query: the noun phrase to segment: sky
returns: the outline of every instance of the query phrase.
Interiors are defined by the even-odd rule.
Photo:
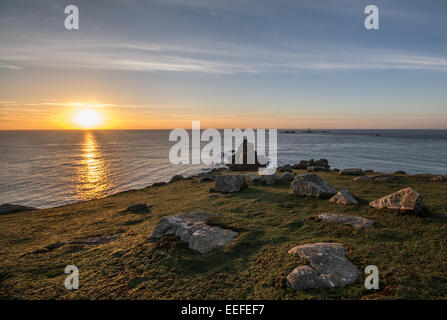
[[[0,2],[0,129],[77,129],[83,126],[82,109],[92,110],[100,119],[95,127],[107,129],[152,129],[191,128],[191,121],[201,121],[202,128],[296,128],[329,129],[447,129],[447,2],[443,0],[224,0],[97,0],[93,1],[18,0]],[[371,3],[379,7],[379,30],[366,30],[364,8]],[[79,30],[66,30],[64,9],[71,3],[79,8]]]

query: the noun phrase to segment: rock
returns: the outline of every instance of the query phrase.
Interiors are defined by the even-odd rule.
[[[296,195],[307,196],[314,196],[323,198],[327,198],[332,196],[336,194],[336,190],[332,187],[325,181],[315,174],[303,174],[295,177],[291,185],[291,192]]]
[[[261,177],[255,174],[248,174],[250,175],[245,175],[245,179],[246,183],[254,185],[258,185],[262,183]]]
[[[423,209],[422,197],[421,197],[420,193],[410,187],[408,187],[374,201],[369,202],[369,206],[379,209],[384,209],[384,208],[402,211],[415,213],[417,214],[422,213]]]
[[[354,181],[360,182],[361,181],[373,181],[373,179],[371,177],[367,176],[360,176],[355,178],[354,177]]]
[[[199,181],[202,182],[211,182],[215,181],[215,176],[209,175],[205,176],[202,176]]]
[[[135,204],[128,207],[125,211],[129,211],[135,213],[146,213],[150,211],[149,207],[146,204],[142,203],[140,204]]]
[[[296,290],[304,290],[314,288],[322,288],[343,287],[356,281],[360,274],[360,270],[346,258],[345,250],[342,244],[338,243],[317,243],[313,244],[307,244],[295,247],[289,250],[289,254],[295,254],[301,257],[305,258],[309,261],[309,265],[305,266],[300,266],[294,269],[287,277],[287,282],[290,287]]]
[[[19,212],[32,210],[36,210],[38,208],[26,206],[17,204],[13,204],[5,203],[1,205],[0,206],[0,214],[5,214]]]
[[[357,175],[361,176],[365,174],[364,173],[362,169],[356,168],[349,168],[347,169],[343,169],[339,171],[339,174],[342,175]]]
[[[330,170],[326,167],[320,166],[310,166],[308,167],[307,168],[307,172],[313,172],[324,171],[326,172]]]
[[[328,159],[324,159],[316,160],[312,159],[307,161],[306,160],[302,160],[298,163],[293,165],[292,168],[294,169],[298,169],[305,170],[309,167],[313,166],[324,167],[328,169],[329,169]]]
[[[262,175],[260,176],[261,182],[267,185],[272,185],[280,181],[281,179],[281,177],[280,176],[276,174],[271,174],[273,175]]]
[[[216,176],[214,189],[216,192],[229,193],[238,192],[245,188],[246,186],[244,176],[240,175],[225,175],[221,176]]]
[[[292,166],[289,164],[285,164],[287,165],[284,165],[278,168],[278,171],[282,173],[285,172],[292,172]]]
[[[181,241],[185,241],[189,243],[189,248],[204,253],[231,243],[237,237],[238,233],[228,229],[224,229],[218,226],[210,226],[206,224],[206,220],[215,215],[203,212],[197,213],[190,213],[164,217],[157,224],[152,231],[149,237],[151,239],[159,239],[166,235],[171,235],[178,236]]]
[[[287,172],[283,174],[282,174],[280,178],[282,181],[286,181],[289,182],[293,180],[294,178],[292,174],[288,172]]]
[[[174,175],[169,182],[170,183],[182,180],[185,178],[181,175]]]
[[[340,191],[329,200],[329,202],[336,204],[347,205],[353,204],[354,205],[358,205],[358,201],[355,198],[349,191],[350,190],[346,189],[341,191]]]
[[[393,174],[406,175],[408,174],[404,171],[400,170],[393,172]]]
[[[227,165],[230,171],[252,171],[257,170],[261,167],[265,167],[268,161],[264,156],[259,156],[256,151],[253,143],[248,143],[248,141],[245,137],[243,141],[239,146],[237,150],[231,157],[231,164]]]
[[[374,221],[361,217],[357,216],[340,214],[332,213],[325,213],[317,216],[317,220],[318,220],[331,223],[337,223],[350,225],[354,227],[362,228],[363,227],[367,228],[371,227],[374,223]]]

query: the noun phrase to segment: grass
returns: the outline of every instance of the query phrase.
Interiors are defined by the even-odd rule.
[[[318,173],[324,179],[337,188],[347,188],[360,199],[360,207],[346,207],[330,204],[327,200],[295,197],[289,193],[289,183],[275,186],[251,186],[242,192],[210,198],[209,190],[214,184],[191,179],[180,181],[162,186],[124,192],[104,198],[55,208],[10,214],[0,216],[0,298],[5,299],[447,299],[447,184],[443,182],[430,182],[415,176],[399,175],[395,182],[354,182],[352,178],[330,173]],[[362,270],[368,265],[377,265],[380,273],[380,290],[365,290],[362,275],[356,283],[345,288],[295,291],[286,286],[286,276],[297,266],[307,262],[286,252],[294,246],[313,242],[339,242],[346,245],[348,258]],[[197,211],[204,211],[217,214],[209,223],[232,229],[241,233],[231,245],[203,254],[188,249],[188,245],[172,237],[165,237],[156,242],[147,240],[151,230],[162,216]],[[408,186],[413,187],[423,195],[423,202],[432,214],[425,218],[388,211],[378,211],[368,207],[368,202]],[[325,212],[334,212],[364,216],[377,222],[371,229],[355,229],[349,226],[316,222],[310,218]],[[100,245],[67,245],[51,250],[38,251],[59,242],[119,233],[125,233],[115,241]],[[66,290],[64,267],[71,264],[79,268],[80,290]],[[137,203],[145,203],[151,206],[151,212],[145,214],[123,213],[124,208]]]

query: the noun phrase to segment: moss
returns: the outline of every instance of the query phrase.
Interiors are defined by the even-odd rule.
[[[340,176],[332,172],[317,173],[332,185],[348,189],[360,199],[360,207],[345,207],[331,204],[326,200],[296,197],[290,194],[288,183],[272,186],[251,186],[242,192],[210,198],[209,190],[214,184],[190,179],[140,190],[128,191],[105,198],[50,209],[22,212],[0,216],[0,297],[19,299],[225,299],[447,299],[447,271],[444,266],[447,259],[447,183],[401,174],[396,180],[388,182],[354,182],[352,177]],[[286,252],[295,245],[324,241],[344,243],[348,250],[348,258],[362,270],[369,264],[377,265],[380,273],[380,290],[367,291],[363,285],[363,275],[354,285],[344,288],[300,291],[294,291],[286,286],[286,276],[297,266],[307,262]],[[202,255],[189,249],[187,244],[173,237],[166,237],[158,241],[149,241],[148,236],[159,219],[163,216],[196,211],[203,211],[218,214],[207,222],[237,231],[239,235],[232,245]],[[368,207],[368,202],[410,185],[420,192],[430,215],[422,217],[388,211],[378,211]],[[318,222],[311,218],[323,212],[332,212],[359,215],[376,221],[375,227],[368,229],[354,229],[348,226]],[[119,230],[125,234],[110,243],[95,246],[83,245],[68,245],[50,250],[41,250],[55,243],[90,237],[94,235],[115,234]],[[80,290],[71,291],[64,289],[65,265],[74,264],[79,268]],[[135,203],[146,203],[152,211],[144,215],[121,211]]]

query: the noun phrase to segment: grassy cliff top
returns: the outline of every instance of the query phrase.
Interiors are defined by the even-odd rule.
[[[238,193],[209,197],[213,182],[200,182],[196,179],[182,180],[162,186],[124,192],[104,198],[55,208],[0,215],[0,297],[6,299],[288,299],[447,299],[447,182],[426,181],[418,176],[397,175],[397,180],[385,182],[354,182],[353,177],[341,176],[334,172],[317,173],[339,190],[347,188],[361,201],[359,207],[330,204],[327,200],[292,196],[289,191],[290,183],[270,186],[252,186]],[[307,262],[286,252],[296,245],[316,242],[340,242],[346,246],[348,258],[363,271],[367,265],[377,265],[380,275],[380,290],[365,290],[362,275],[355,284],[344,288],[295,291],[286,286],[286,276],[296,267]],[[187,244],[172,237],[165,237],[158,241],[150,241],[148,237],[152,229],[162,216],[202,211],[218,214],[208,222],[238,231],[239,235],[231,245],[203,254],[189,249]],[[422,194],[424,204],[432,214],[425,218],[388,211],[379,211],[368,207],[368,202],[408,186],[412,187]],[[328,212],[358,215],[376,221],[375,225],[368,229],[356,229],[349,226],[315,221],[311,217]],[[97,245],[71,244],[58,247],[53,245],[65,241],[118,234],[123,234],[112,242]],[[65,276],[64,270],[67,265],[76,265],[79,269],[79,290],[67,290],[64,285]],[[152,207],[149,213],[123,212],[129,205],[144,203]]]

